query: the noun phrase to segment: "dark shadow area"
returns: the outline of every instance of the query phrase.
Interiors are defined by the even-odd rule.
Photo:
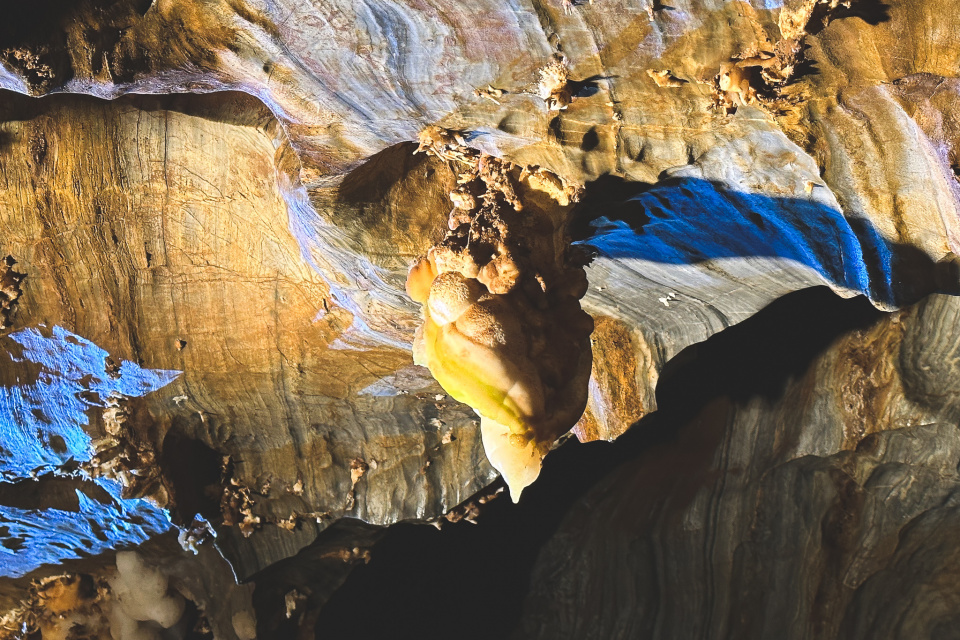
[[[568,230],[574,242],[586,240],[596,232],[593,224],[599,217],[604,216],[611,220],[622,220],[635,229],[641,229],[650,219],[641,203],[633,199],[648,191],[653,185],[649,183],[633,182],[611,174],[604,174],[595,180],[586,184],[579,202],[571,211]]]
[[[114,500],[103,488],[91,482],[75,477],[61,477],[51,474],[47,474],[34,479],[27,479],[16,482],[0,482],[0,506],[24,510],[56,509],[61,511],[80,512],[78,490],[87,497],[103,504],[111,504]]]
[[[588,152],[593,150],[600,144],[599,136],[596,127],[591,127],[583,137],[581,142],[580,149],[583,151]]]
[[[68,30],[77,29],[80,24],[87,24],[83,35],[88,39],[95,73],[101,72],[105,52],[111,52],[133,20],[144,15],[152,4],[152,0],[35,0],[31,2],[10,2],[5,4],[4,20],[0,24],[0,59],[21,74],[34,94],[41,93],[73,78],[73,72],[68,41]]]
[[[156,630],[162,639],[202,640],[214,640],[214,635],[205,622],[205,616],[189,598],[185,598],[185,604],[184,611],[179,621],[169,630],[160,628]]]
[[[183,435],[178,429],[172,429],[164,438],[160,463],[162,473],[167,481],[173,488],[173,497],[175,505],[171,513],[174,523],[189,525],[198,513],[211,522],[218,522],[220,518],[221,470],[222,455],[201,442]]]
[[[559,115],[552,118],[548,124],[548,138],[553,140],[562,145],[566,145],[567,143],[566,137],[564,133],[560,116]]]
[[[831,21],[847,18],[858,18],[870,25],[874,26],[890,20],[890,5],[878,0],[853,0],[849,7],[839,6],[835,9],[829,9],[829,3],[817,5],[806,29],[809,34],[818,35]]]
[[[569,80],[568,84],[572,97],[583,98],[594,95],[600,91],[599,81],[614,79],[620,76],[608,75],[601,75],[597,74],[581,80]]]
[[[373,155],[346,175],[336,190],[335,197],[318,196],[311,202],[317,212],[337,225],[351,251],[365,256],[379,266],[398,271],[405,271],[424,246],[440,241],[447,231],[447,218],[453,206],[448,196],[457,186],[456,163],[447,162],[425,153],[415,153],[418,143],[404,142],[389,147]]]
[[[816,287],[793,293],[776,300],[750,319],[726,329],[703,342],[686,348],[668,362],[660,373],[656,392],[659,418],[678,425],[688,422],[712,399],[723,396],[741,405],[758,396],[772,402],[781,397],[788,383],[804,375],[813,360],[842,335],[872,326],[886,315],[861,296],[844,300],[825,287]]]
[[[344,582],[356,565],[362,566],[368,557],[369,550],[387,533],[386,529],[349,518],[343,518],[332,524],[317,539],[294,556],[273,564],[251,578],[255,585],[253,602],[256,613],[258,638],[296,638],[300,627],[312,625],[322,606]],[[296,608],[288,618],[286,596],[295,590]],[[366,637],[365,629],[361,634]]]
[[[572,211],[570,232],[575,241],[595,248],[600,256],[612,259],[636,259],[665,264],[695,264],[710,260],[749,257],[785,258],[810,269],[835,286],[857,291],[884,305],[909,305],[931,293],[960,294],[957,259],[937,263],[915,246],[887,241],[867,219],[845,217],[839,210],[812,199],[779,197],[731,190],[723,183],[688,177],[666,177],[655,184],[635,183],[607,175],[588,185],[579,205]]]
[[[800,53],[795,57],[794,69],[786,85],[792,85],[809,76],[817,75],[819,71],[816,61],[808,53],[810,45],[803,41],[800,45]],[[754,81],[751,82],[760,95],[772,100],[777,100],[781,95],[782,89],[768,85],[766,83],[759,74],[755,74]]]
[[[4,130],[0,130],[0,152],[5,152],[12,146],[16,139],[15,135],[10,131]]]
[[[835,340],[851,330],[866,328],[885,316],[864,298],[842,299],[823,286],[787,295],[745,321],[678,355],[665,369],[656,390],[660,409],[639,422],[613,444],[604,442],[583,444],[571,439],[547,457],[540,479],[527,489],[517,506],[504,496],[484,506],[477,525],[461,522],[438,530],[425,525],[401,524],[391,527],[373,549],[370,564],[357,567],[316,616],[316,638],[346,637],[360,629],[365,637],[416,638],[504,638],[517,627],[538,551],[552,536],[577,500],[622,464],[678,438],[678,432],[715,399],[726,398],[739,403],[758,396],[776,400],[789,380],[803,375],[814,359]]]
[[[66,32],[61,26],[62,20],[74,18],[78,11],[76,0],[38,0],[34,2],[12,2],[5,5],[4,19],[0,25],[0,48],[3,61],[27,77],[31,84],[36,83],[38,90],[50,85],[53,78],[69,79],[71,72]]]
[[[371,156],[361,165],[346,175],[338,188],[339,199],[353,205],[373,204],[383,199],[393,187],[403,180],[414,170],[425,163],[429,163],[431,157],[426,154],[415,154],[418,144],[414,142],[402,142],[387,148]]]
[[[175,94],[126,94],[110,100],[88,95],[72,93],[50,94],[40,99],[0,88],[0,121],[29,121],[44,115],[62,116],[69,109],[100,111],[121,107],[155,113],[170,111],[209,121],[239,126],[261,127],[265,117],[272,118],[269,109],[257,98],[239,91],[223,91],[200,94],[187,93]],[[0,130],[0,152],[9,151],[18,137],[11,132]]]

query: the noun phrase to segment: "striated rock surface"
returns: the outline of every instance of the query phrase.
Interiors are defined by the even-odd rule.
[[[959,11],[947,0],[751,0],[451,2],[243,0],[39,0],[9,8],[0,30],[0,607],[8,636],[23,619],[52,638],[89,619],[91,637],[116,628],[181,637],[310,637],[336,627],[329,606],[349,612],[353,581],[386,575],[393,538],[381,528],[406,520],[462,528],[478,520],[476,542],[499,539],[483,518],[516,517],[517,558],[509,612],[482,622],[487,637],[949,637],[957,612],[952,540],[956,466],[954,294],[960,293]],[[480,180],[511,213],[514,238],[463,275],[496,295],[509,294],[514,265],[539,273],[543,290],[568,288],[567,312],[550,314],[551,330],[571,332],[552,353],[515,349],[538,375],[502,376],[498,384],[553,377],[543,403],[517,423],[549,422],[535,460],[570,426],[579,440],[545,456],[543,477],[517,506],[487,506],[497,474],[484,452],[479,418],[413,361],[421,309],[404,287],[410,267],[478,214],[479,182],[469,187],[450,148],[429,157],[415,153],[424,131],[452,131],[487,164],[518,169],[508,189]],[[133,545],[157,593],[185,607],[180,615],[92,622]],[[552,196],[547,233],[536,224],[537,189]],[[570,256],[589,255],[586,289]],[[534,343],[541,328],[526,315],[520,333]],[[433,363],[455,359],[441,343]],[[500,328],[517,313],[491,313]]]
[[[668,378],[660,412],[648,426],[670,434],[668,442],[638,452],[604,477],[573,506],[537,561],[518,637],[569,638],[731,636],[747,638],[890,638],[950,636],[956,612],[954,564],[960,455],[951,363],[959,346],[953,328],[960,305],[955,297],[933,296],[913,308],[880,317],[863,308],[820,308],[824,322],[837,328],[852,320],[860,327],[841,335],[782,385],[762,379],[777,370],[776,357],[790,359],[794,348],[774,344],[769,352],[751,352],[750,339],[743,331],[709,340]],[[802,327],[785,314],[808,315],[785,299],[779,308],[766,310],[746,324],[763,331],[754,321],[777,313],[783,330]],[[729,365],[727,382],[709,382],[698,367],[719,369],[739,351],[744,361]],[[934,351],[942,365],[927,361]],[[813,346],[807,338],[796,338],[805,347]]]
[[[345,514],[386,525],[402,517],[438,517],[494,478],[482,455],[473,415],[448,399],[429,378],[412,370],[409,352],[388,346],[363,349],[339,338],[356,319],[332,300],[331,288],[307,257],[311,248],[299,242],[280,187],[269,128],[275,123],[257,103],[235,95],[161,100],[148,98],[107,103],[64,97],[42,114],[10,126],[11,151],[3,156],[7,178],[37,184],[36,191],[5,191],[3,251],[16,254],[25,273],[15,319],[20,326],[53,328],[11,333],[7,340],[51,330],[57,337],[68,324],[75,332],[99,346],[98,355],[80,363],[74,349],[49,366],[48,376],[76,370],[74,388],[63,390],[77,406],[60,420],[86,420],[86,410],[105,405],[111,380],[123,397],[138,396],[136,363],[168,373],[160,392],[146,395],[137,418],[142,421],[140,438],[155,447],[169,489],[176,522],[188,524],[195,513],[219,520],[219,484],[255,495],[248,518],[264,528],[262,547],[244,537],[223,540],[241,575],[247,575],[304,547],[328,523]],[[90,438],[109,434],[105,418],[95,415],[89,431],[74,426],[60,452],[47,435],[33,446],[60,455],[47,466],[90,459]],[[44,384],[31,391],[28,380],[8,369],[15,427],[32,405],[55,401]],[[23,443],[4,442],[19,455],[7,474],[13,480],[39,468],[23,458]],[[407,482],[420,487],[406,496],[396,489]],[[131,360],[111,376],[109,361]],[[222,478],[222,457],[229,457],[229,478]],[[225,158],[237,166],[212,164],[210,158]],[[136,140],[134,148],[117,147],[118,140]],[[381,497],[374,497],[377,478],[384,479]],[[365,469],[352,478],[353,460]],[[86,149],[88,154],[72,155],[70,148]]]

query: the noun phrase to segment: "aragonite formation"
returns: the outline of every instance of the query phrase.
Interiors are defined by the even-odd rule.
[[[553,443],[576,424],[586,405],[592,359],[590,339],[594,321],[578,304],[588,288],[583,265],[565,237],[565,215],[579,196],[579,190],[556,175],[538,168],[524,168],[469,148],[459,134],[432,127],[421,133],[421,150],[459,165],[459,186],[450,195],[449,234],[411,267],[407,281],[407,293],[423,306],[423,322],[414,344],[414,362],[426,366],[448,393],[480,413],[483,445],[491,464],[504,475],[514,501],[539,474],[542,459]]]

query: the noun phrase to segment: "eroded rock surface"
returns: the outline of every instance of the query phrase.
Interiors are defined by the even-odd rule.
[[[710,383],[696,368],[729,356],[750,343],[743,333],[709,341],[671,379],[663,417],[648,426],[674,433],[670,442],[650,448],[614,469],[575,505],[538,560],[518,637],[568,638],[717,636],[806,638],[811,637],[878,638],[935,637],[949,628],[956,614],[954,589],[960,454],[953,377],[948,373],[959,345],[954,335],[958,298],[933,295],[913,308],[880,317],[862,308],[822,314],[824,322],[838,326],[855,319],[859,327],[842,335],[778,389],[745,368],[730,366],[731,383]],[[775,346],[769,353],[746,357],[744,364],[769,375],[772,357],[788,354],[791,347]],[[688,387],[699,380],[715,389],[699,394]],[[801,327],[782,316],[784,328]],[[936,351],[940,365],[927,361]]]
[[[411,366],[409,351],[386,345],[358,346],[349,338],[336,342],[358,319],[336,303],[325,278],[336,279],[337,271],[319,272],[307,256],[316,248],[297,235],[296,209],[286,207],[276,156],[285,152],[275,122],[259,104],[239,95],[205,97],[125,99],[115,104],[68,97],[48,100],[43,114],[9,124],[11,151],[3,156],[7,178],[37,185],[35,190],[5,190],[3,248],[15,252],[29,277],[22,282],[17,319],[20,326],[68,327],[100,346],[99,378],[112,382],[109,360],[127,360],[170,373],[161,391],[147,394],[138,420],[146,422],[138,436],[157,453],[172,500],[175,522],[188,524],[196,512],[219,524],[219,482],[253,492],[253,517],[266,532],[259,538],[224,540],[241,575],[247,575],[301,549],[328,523],[346,514],[384,525],[405,517],[438,517],[493,479],[481,451],[474,417],[423,376],[394,376]],[[84,460],[90,437],[114,437],[107,412],[94,417],[93,432],[79,430],[59,458]],[[9,369],[14,413],[44,400],[51,390],[31,390]],[[109,412],[108,393],[81,376],[94,370],[77,372],[74,393],[99,392],[97,403]],[[122,367],[113,374],[123,398],[137,379]],[[362,479],[351,477],[349,465],[361,459],[367,470]],[[37,465],[24,463],[10,472],[12,477],[26,477]],[[396,488],[409,481],[424,488],[405,495]],[[67,353],[53,369],[79,366]],[[220,478],[223,456],[230,457],[230,478]],[[368,492],[384,479],[382,499]],[[132,149],[115,145],[117,139],[136,141]],[[234,165],[211,164],[212,158],[232,159]],[[395,383],[368,391],[391,375]],[[42,155],[28,152],[42,138]],[[85,155],[70,155],[70,148],[87,149]],[[75,399],[81,417],[85,400]],[[255,539],[272,539],[259,548]],[[22,109],[31,103],[11,101]]]
[[[312,634],[318,610],[354,568],[376,562],[378,530],[397,521],[452,522],[467,513],[483,525],[483,508],[459,505],[495,480],[472,410],[445,393],[427,370],[412,363],[420,311],[403,287],[410,267],[451,232],[479,218],[474,201],[496,191],[500,205],[530,209],[531,175],[490,189],[458,185],[456,147],[470,147],[491,166],[536,168],[554,177],[551,256],[590,254],[586,292],[571,294],[593,318],[592,345],[577,306],[564,358],[593,354],[586,398],[557,381],[538,415],[557,411],[561,400],[586,411],[573,431],[581,441],[611,440],[630,452],[630,435],[673,419],[681,439],[624,463],[572,507],[555,539],[542,551],[520,633],[543,637],[709,636],[876,637],[946,634],[945,621],[958,614],[950,589],[953,546],[924,543],[950,531],[956,438],[952,402],[953,298],[958,291],[960,12],[947,0],[333,2],[279,0],[40,0],[13,7],[0,29],[0,596],[7,611],[31,596],[27,581],[65,574],[104,577],[116,563],[109,549],[171,538],[179,526],[184,547],[160,545],[152,564],[210,557],[198,569],[210,581],[172,587],[197,608],[218,607],[196,593],[226,582],[215,549],[229,561],[231,579],[253,580],[259,616],[244,617],[240,599],[207,618],[215,637]],[[810,368],[787,368],[793,376],[784,389],[704,403],[701,415],[671,415],[670,383],[692,347],[751,318],[784,296],[824,284],[843,297],[865,296],[877,308],[892,314],[876,324],[842,325]],[[490,254],[474,275],[492,295],[511,287],[511,253],[523,242]],[[440,140],[440,154],[414,154],[423,131],[461,131],[453,145]],[[808,318],[812,328],[829,326],[830,317]],[[578,589],[611,596],[600,605]],[[533,357],[538,374],[558,368]],[[903,605],[876,607],[897,592]],[[583,186],[579,204],[564,189]],[[552,443],[576,418],[542,441]],[[764,613],[738,617],[739,606]]]

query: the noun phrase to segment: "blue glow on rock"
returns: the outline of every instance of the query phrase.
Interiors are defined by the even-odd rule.
[[[108,492],[112,500],[106,503],[90,498],[81,491],[75,491],[79,501],[78,510],[44,509],[23,509],[0,505],[0,576],[17,577],[30,572],[45,564],[55,564],[67,559],[92,556],[112,549],[140,544],[155,535],[171,529],[172,525],[166,512],[144,499],[120,499],[120,485],[116,481],[100,478],[95,483]]]
[[[181,374],[175,371],[145,369],[129,361],[120,362],[118,374],[108,375],[106,368],[107,351],[57,325],[48,334],[40,328],[26,328],[0,339],[3,350],[17,367],[15,385],[0,386],[0,479],[6,482],[30,482],[40,474],[55,474],[67,461],[87,462],[93,456],[87,411],[104,407],[104,399],[112,394],[138,398],[166,386]],[[172,526],[165,511],[145,499],[123,499],[119,482],[101,477],[94,481],[110,499],[96,500],[77,490],[78,510],[18,508],[0,503],[0,575],[20,576],[44,564],[98,553],[118,547],[138,544]]]
[[[886,306],[898,303],[894,282],[892,247],[867,221],[846,218],[835,203],[794,197],[772,197],[768,194],[732,191],[716,181],[683,177],[658,184],[628,200],[631,221],[601,217],[594,222],[594,235],[581,243],[595,247],[602,257],[672,265],[683,265],[731,259],[777,258],[787,260],[811,270],[834,287],[863,294]]]

